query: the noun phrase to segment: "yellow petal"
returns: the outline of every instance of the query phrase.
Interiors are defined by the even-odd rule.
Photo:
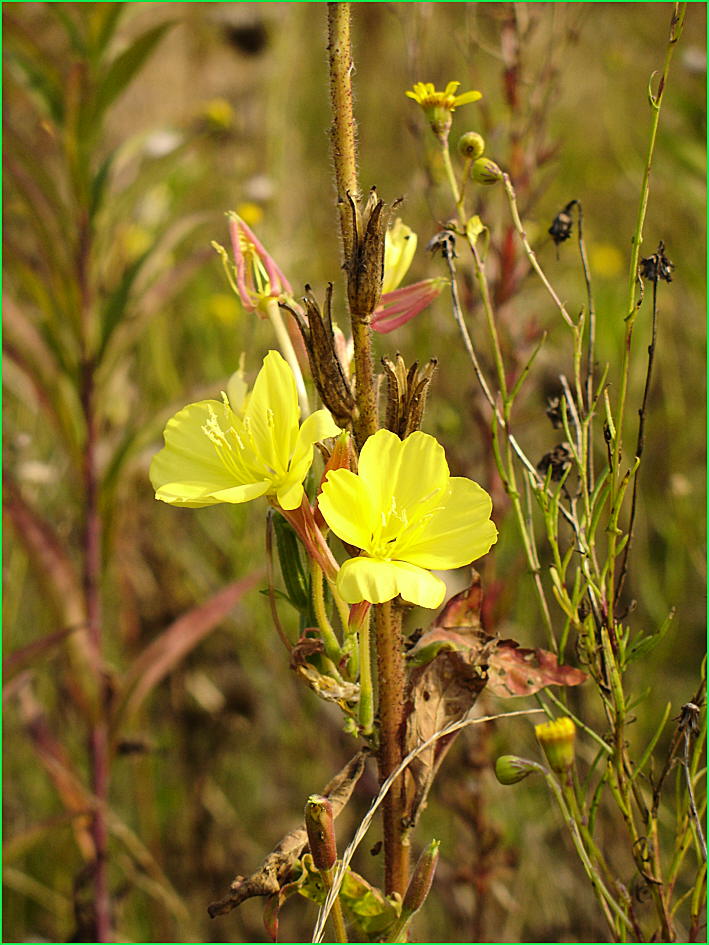
[[[165,447],[154,456],[150,468],[150,478],[156,493],[167,484],[198,482],[211,490],[217,490],[234,484],[234,477],[221,461],[214,444],[204,432],[203,428],[214,416],[222,429],[228,429],[233,421],[233,414],[223,403],[216,401],[203,401],[185,407],[169,420],[164,431]]]
[[[433,436],[419,432],[413,433],[402,442],[393,432],[380,430],[367,440],[362,450],[359,461],[359,472],[371,496],[373,507],[384,515],[388,515],[391,510],[393,497],[399,510],[403,509],[411,516],[424,511],[422,506],[432,502],[436,505],[436,497],[447,486],[449,471],[443,448]]]
[[[291,511],[298,508],[301,504],[304,493],[302,478],[288,477],[278,488],[276,494],[277,500],[279,504],[284,510]]]
[[[478,91],[470,91],[455,97],[454,102],[455,107],[459,107],[463,105],[477,101],[482,98],[482,94]]]
[[[329,471],[318,500],[319,509],[332,531],[344,541],[359,548],[368,548],[372,533],[373,511],[367,486],[361,478],[348,470],[343,468]]]
[[[300,412],[295,381],[292,370],[282,356],[276,351],[269,351],[258,374],[245,411],[245,423],[253,437],[254,445],[264,463],[278,475],[285,474],[296,443]]]
[[[255,482],[239,485],[232,486],[214,493],[214,498],[219,501],[235,504],[243,503],[259,497],[266,494],[274,488],[270,481],[266,480],[265,481]]]
[[[490,496],[476,483],[466,478],[452,477],[446,494],[439,507],[427,520],[424,528],[416,532],[410,541],[402,539],[396,544],[396,556],[421,567],[444,570],[463,566],[486,554],[497,539],[497,530],[490,518],[492,504]]]
[[[357,603],[364,600],[374,604],[390,600],[399,595],[409,603],[433,609],[437,608],[442,602],[445,595],[445,583],[427,571],[413,565],[398,561],[387,561],[361,556],[346,561],[338,572],[337,589],[341,597],[348,603]]]
[[[412,229],[403,223],[401,219],[397,219],[394,224],[385,234],[384,275],[382,290],[382,295],[391,292],[399,286],[410,266],[417,246],[417,236]]]

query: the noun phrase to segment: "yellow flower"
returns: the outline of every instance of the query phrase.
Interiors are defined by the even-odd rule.
[[[454,94],[461,83],[453,81],[448,83],[444,91],[437,91],[432,83],[415,83],[412,90],[408,90],[405,94],[419,104],[423,109],[434,133],[442,140],[446,139],[452,123],[452,114],[457,107],[477,101],[482,97],[482,93],[473,90],[458,95]]]
[[[345,601],[379,603],[401,596],[408,602],[435,609],[442,603],[445,593],[445,583],[428,569],[447,570],[465,565],[485,554],[496,540],[497,530],[490,518],[491,498],[479,485],[465,478],[451,477],[442,446],[430,435],[416,431],[403,441],[391,431],[380,430],[367,440],[360,454],[358,475],[344,468],[328,472],[319,500],[319,509],[332,531],[344,541],[361,549],[362,554],[345,562],[338,573],[337,590]]]
[[[152,460],[150,475],[157,499],[176,506],[198,508],[222,502],[242,503],[263,495],[273,496],[282,509],[293,510],[300,506],[304,495],[303,482],[312,463],[314,443],[324,438],[337,435],[340,431],[327,410],[321,409],[310,415],[301,426],[295,380],[291,369],[277,351],[270,351],[265,358],[250,395],[244,399],[245,389],[238,372],[231,380],[222,401],[210,400],[188,405],[168,421],[164,434],[165,446]]]
[[[406,274],[410,266],[417,247],[417,236],[412,229],[403,223],[401,219],[397,218],[394,224],[386,231],[385,238],[384,265],[384,275],[382,289],[383,294],[389,293],[397,288]]]
[[[482,97],[482,93],[473,90],[456,96],[455,93],[461,82],[451,80],[443,91],[437,91],[432,83],[419,82],[414,84],[413,90],[408,90],[405,94],[426,109],[432,107],[441,107],[451,112],[460,106],[477,101]]]

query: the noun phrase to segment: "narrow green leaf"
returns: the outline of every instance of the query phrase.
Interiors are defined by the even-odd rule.
[[[122,94],[152,53],[168,29],[172,27],[173,22],[166,22],[143,33],[121,54],[112,63],[99,86],[94,107],[94,121],[98,123],[105,110]]]
[[[82,29],[84,23],[79,16],[79,24],[70,16],[66,9],[69,4],[61,3],[46,3],[45,7],[59,22],[63,28],[66,34],[73,51],[83,58],[87,53],[87,47],[86,36]]]
[[[119,22],[127,5],[120,2],[98,3],[93,5],[89,25],[89,32],[95,52],[100,56],[105,50],[115,33]]]
[[[672,702],[666,704],[665,710],[659,723],[651,739],[631,776],[631,782],[640,774],[650,758],[653,751],[663,731],[668,719],[671,709]]]

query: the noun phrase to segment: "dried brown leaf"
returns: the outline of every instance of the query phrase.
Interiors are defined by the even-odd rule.
[[[307,846],[307,833],[303,823],[285,835],[264,861],[260,868],[249,877],[237,876],[230,885],[230,894],[208,906],[209,917],[226,914],[248,899],[257,896],[276,897],[271,911],[267,911],[267,918],[273,923],[275,911],[276,922],[280,892],[288,882],[290,874]],[[327,785],[321,793],[331,801],[334,817],[338,816],[347,803],[357,782],[363,773],[369,749],[361,749]]]

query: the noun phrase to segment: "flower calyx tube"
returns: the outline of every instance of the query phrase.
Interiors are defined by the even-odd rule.
[[[340,359],[333,327],[331,306],[333,287],[330,282],[327,289],[323,314],[311,290],[310,286],[306,284],[306,294],[302,299],[305,315],[297,308],[285,303],[281,305],[293,315],[300,331],[307,351],[312,375],[322,401],[329,410],[341,428],[351,426],[356,409],[355,399],[351,389],[346,370]]]
[[[396,359],[383,358],[382,363],[385,373],[387,390],[386,428],[399,436],[402,440],[420,428],[425,406],[428,389],[437,368],[437,359],[432,359],[419,369],[418,362],[414,362],[408,370],[401,355],[397,354]]]
[[[372,318],[371,326],[374,331],[381,334],[386,334],[400,327],[417,316],[440,295],[444,288],[449,285],[449,281],[442,277],[434,277],[399,288],[383,294]]]
[[[337,576],[337,591],[345,602],[383,603],[400,596],[407,602],[434,609],[441,604],[445,595],[445,583],[430,570],[446,570],[463,566],[484,555],[497,539],[497,530],[490,518],[491,498],[479,485],[463,477],[451,477],[443,448],[433,436],[415,431],[403,441],[392,431],[379,430],[366,441],[360,453],[358,475],[343,468],[328,473],[319,501],[320,511],[333,532],[345,542],[362,550],[360,555],[344,562]]]

